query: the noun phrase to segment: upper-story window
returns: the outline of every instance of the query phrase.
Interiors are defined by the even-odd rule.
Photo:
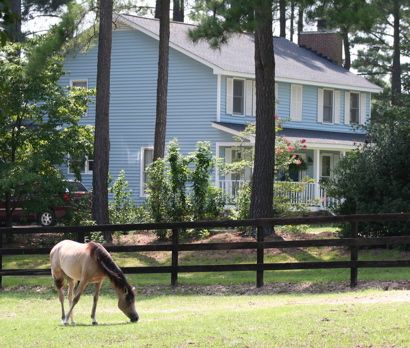
[[[360,94],[358,93],[351,93],[350,96],[350,123],[359,123],[360,113],[360,101],[359,103],[360,98]]]
[[[333,90],[324,90],[323,93],[323,122],[333,123],[333,115],[334,103]]]
[[[230,115],[239,116],[255,116],[256,112],[256,88],[254,80],[237,78],[233,78],[227,77],[226,82],[226,114]]]
[[[234,79],[233,82],[233,113],[243,115],[244,113],[244,84],[245,80],[238,80]]]
[[[83,88],[87,89],[88,87],[88,80],[71,80],[70,83],[71,87]]]

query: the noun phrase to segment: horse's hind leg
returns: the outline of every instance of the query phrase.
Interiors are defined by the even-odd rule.
[[[70,317],[74,307],[78,302],[80,298],[82,293],[85,289],[88,283],[85,279],[81,280],[76,290],[76,293],[73,299],[72,303],[68,312],[64,320],[63,324],[67,326],[69,317]]]
[[[93,301],[93,305],[91,314],[92,322],[93,325],[97,325],[98,324],[95,317],[96,317],[96,309],[99,296],[102,284],[102,280],[101,282],[95,284],[95,291]]]
[[[58,296],[61,304],[62,316],[62,321],[64,322],[65,317],[64,304],[64,275],[57,277],[54,274],[54,282],[58,292]]]
[[[73,301],[73,297],[74,293],[75,283],[73,279],[69,278],[68,279],[68,292],[69,308],[71,308]],[[73,317],[73,312],[72,310],[70,317],[71,321],[71,324],[75,324]]]

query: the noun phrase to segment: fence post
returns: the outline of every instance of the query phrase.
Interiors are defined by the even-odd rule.
[[[352,288],[357,287],[358,269],[357,264],[351,267],[350,286]],[[352,221],[351,224],[351,232],[352,238],[356,241],[358,237],[358,221]],[[353,262],[357,262],[358,260],[358,248],[356,245],[352,245],[351,248],[351,261]]]
[[[172,263],[171,268],[172,266],[171,275],[171,283],[172,287],[177,285],[178,277],[178,253],[179,233],[179,229],[175,228],[176,229],[172,229]]]
[[[264,283],[264,247],[259,245],[257,247],[257,275],[256,284],[257,288],[263,287]],[[264,226],[257,226],[257,242],[259,243],[263,243],[264,239]]]
[[[84,243],[84,241],[85,233],[80,231],[76,231],[76,241],[80,243]]]
[[[3,238],[4,236],[2,232],[0,234],[0,249],[4,248],[3,247]],[[3,256],[4,255],[0,254],[0,271],[2,271],[3,267]],[[4,288],[3,287],[2,282],[2,277],[0,274],[0,289]]]

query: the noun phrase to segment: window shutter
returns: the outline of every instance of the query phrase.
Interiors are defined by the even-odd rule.
[[[345,92],[345,101],[344,116],[344,120],[345,124],[350,124],[350,92]]]
[[[253,95],[252,112],[252,116],[256,116],[256,83],[254,80],[252,84],[253,86]]]
[[[340,123],[340,91],[336,90],[334,92],[334,122],[336,123]]]
[[[367,100],[367,96],[365,93],[361,93],[360,96],[360,118],[359,123],[361,124],[365,124],[366,122],[366,118]]]
[[[233,113],[233,79],[231,78],[227,78],[227,86],[226,105],[226,113],[230,115],[234,114]]]
[[[319,88],[318,91],[318,109],[317,114],[318,120],[316,120],[320,123],[324,122],[323,121],[323,89]]]
[[[275,83],[275,113],[276,115],[274,116],[278,116],[278,112],[279,96],[279,92],[278,83]]]
[[[250,116],[252,115],[252,99],[253,93],[252,89],[253,85],[253,81],[251,80],[246,80],[245,83],[245,115]]]
[[[300,85],[291,84],[291,96],[290,115],[290,119],[293,121],[301,121],[302,119],[302,95],[303,87]]]

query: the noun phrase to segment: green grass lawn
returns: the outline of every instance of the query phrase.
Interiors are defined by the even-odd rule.
[[[328,270],[265,271],[265,288],[261,291],[254,289],[256,272],[183,273],[179,275],[179,286],[174,291],[170,286],[170,274],[128,275],[130,283],[137,286],[137,308],[141,320],[136,324],[127,323],[127,319],[117,308],[115,295],[106,282],[97,310],[98,327],[91,326],[90,314],[92,302],[91,290],[87,290],[76,308],[76,326],[63,327],[60,323],[60,305],[50,277],[3,277],[4,291],[0,291],[0,347],[173,347],[410,347],[410,290],[393,291],[369,290],[346,291],[346,286],[349,282],[350,269]],[[269,250],[265,252],[265,262],[291,262],[349,260],[349,251],[342,248],[307,248],[299,249]],[[180,252],[180,265],[209,264],[254,263],[256,259],[255,251],[228,251]],[[114,253],[113,257],[120,266],[170,265],[171,253]],[[359,269],[359,280],[396,281],[410,279],[410,268],[394,268],[390,269]],[[3,268],[49,268],[48,256],[37,255],[3,256]],[[409,259],[410,253],[394,249],[360,250],[359,256],[360,260],[389,259]],[[329,228],[323,227],[307,232],[319,237],[325,233],[329,239]],[[309,284],[330,284],[319,288],[322,294],[313,294],[308,290]],[[221,291],[219,285],[227,286]]]
[[[318,295],[306,294],[281,295],[227,296],[180,295],[172,294],[157,296],[137,296],[137,304],[140,320],[137,324],[128,323],[126,318],[117,308],[114,293],[105,291],[100,300],[97,311],[98,326],[91,326],[90,311],[93,297],[88,293],[82,297],[75,311],[77,325],[65,327],[60,324],[60,307],[55,293],[51,291],[40,292],[22,290],[0,292],[0,347],[204,347],[406,347],[410,346],[410,291],[358,291],[353,293],[325,294]]]

